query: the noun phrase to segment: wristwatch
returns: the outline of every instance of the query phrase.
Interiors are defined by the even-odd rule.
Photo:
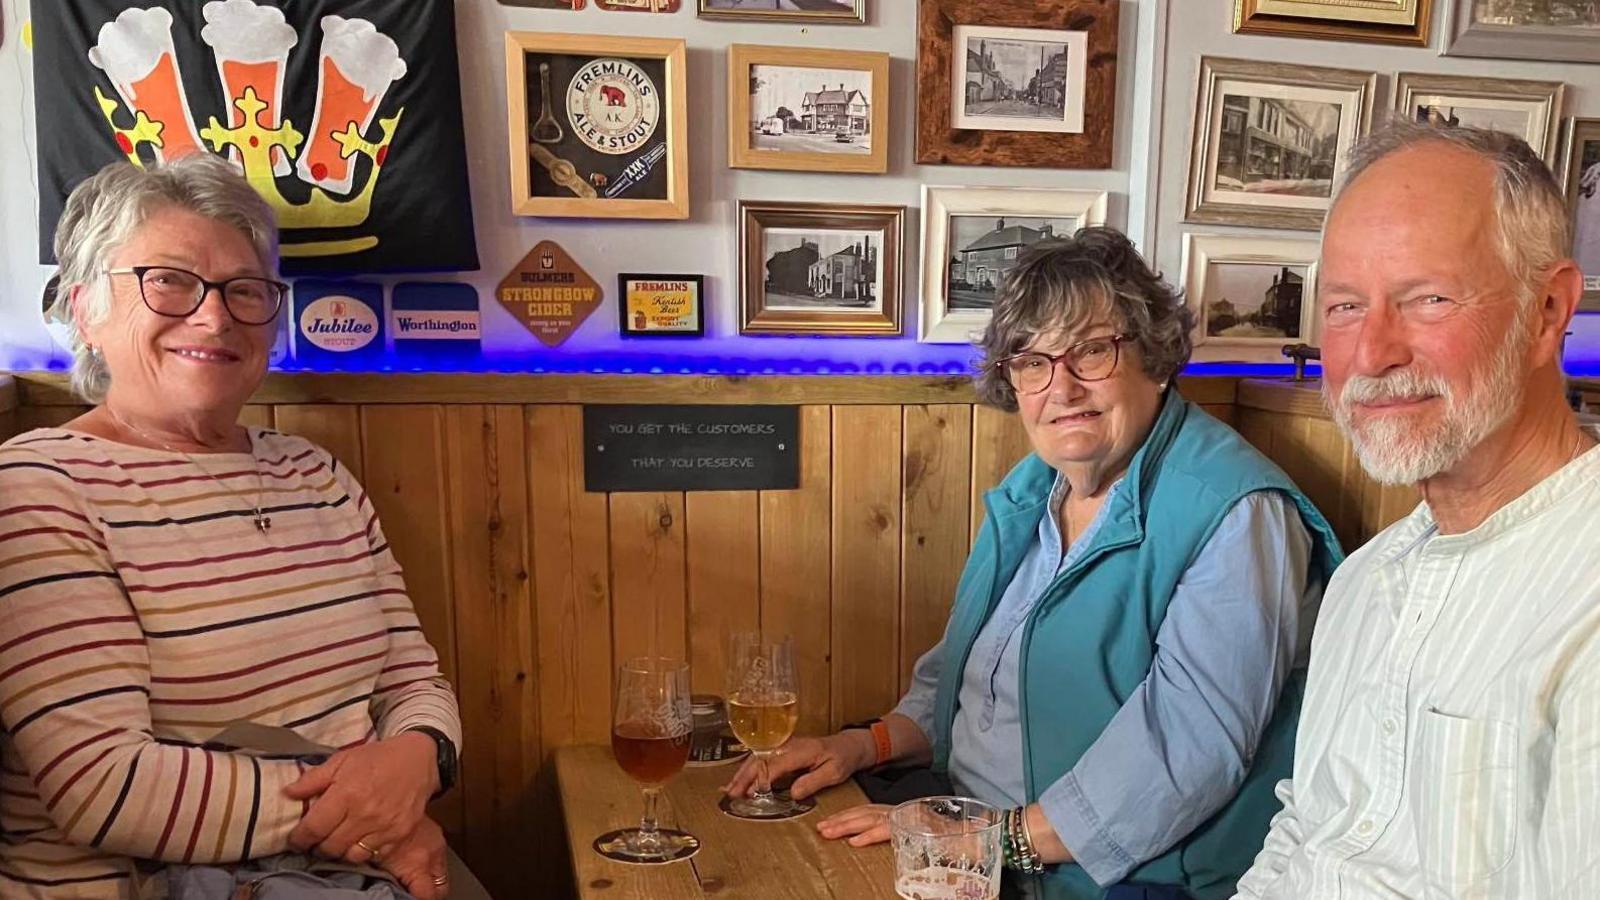
[[[430,799],[435,799],[450,790],[458,779],[459,765],[457,750],[452,740],[438,729],[430,726],[416,726],[407,730],[419,732],[433,739],[436,745],[436,761],[439,784],[439,788]]]

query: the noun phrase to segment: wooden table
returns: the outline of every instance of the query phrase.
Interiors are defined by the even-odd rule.
[[[641,790],[618,768],[608,747],[575,746],[558,749],[555,763],[565,827],[571,850],[576,882],[581,900],[704,900],[708,898],[792,898],[796,900],[895,900],[893,856],[887,844],[858,849],[819,837],[814,826],[824,816],[868,801],[851,781],[818,795],[818,809],[803,817],[776,822],[753,822],[733,819],[720,811],[718,787],[736,771],[736,764],[686,769],[667,785],[659,802],[660,825],[684,829],[702,839],[702,849],[686,862],[641,867],[614,862],[598,855],[591,846],[595,836],[613,829],[637,825],[642,808]]]

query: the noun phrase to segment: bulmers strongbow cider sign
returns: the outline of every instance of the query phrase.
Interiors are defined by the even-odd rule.
[[[496,291],[496,297],[503,307],[521,321],[536,338],[551,348],[560,344],[601,304],[604,295],[600,285],[586,272],[556,242],[542,241],[502,280]]]

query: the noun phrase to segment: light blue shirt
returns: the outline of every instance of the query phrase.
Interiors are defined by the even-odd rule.
[[[1280,688],[1290,669],[1304,666],[1322,586],[1306,583],[1311,540],[1291,500],[1275,491],[1248,494],[1229,511],[1176,587],[1157,637],[1151,672],[1074,768],[1044,790],[1038,800],[1048,821],[1082,868],[1101,885],[1113,884],[1204,822],[1234,795],[1250,763],[1241,757],[1249,733],[1260,734],[1272,717]],[[1057,517],[1069,485],[1058,475],[1037,537],[973,645],[963,672],[951,737],[950,776],[958,791],[1008,809],[1025,803],[1022,727],[1019,704],[1021,632],[1047,587],[1091,545],[1111,504],[1110,496],[1095,519],[1064,553]],[[911,688],[896,709],[931,736],[936,692],[944,657],[942,641],[917,661]],[[1214,716],[1227,728],[1236,765],[1219,769],[1215,747],[1200,753],[1186,743],[1187,733],[1166,728],[1220,708],[1228,714]],[[1141,808],[1148,823],[1107,823],[1095,810],[1116,805],[1110,799],[1136,792],[1150,801]]]

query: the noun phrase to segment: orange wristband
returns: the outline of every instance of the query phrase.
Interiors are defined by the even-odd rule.
[[[892,759],[892,746],[890,732],[887,724],[880,720],[872,723],[870,729],[875,745],[875,766],[880,766]]]

